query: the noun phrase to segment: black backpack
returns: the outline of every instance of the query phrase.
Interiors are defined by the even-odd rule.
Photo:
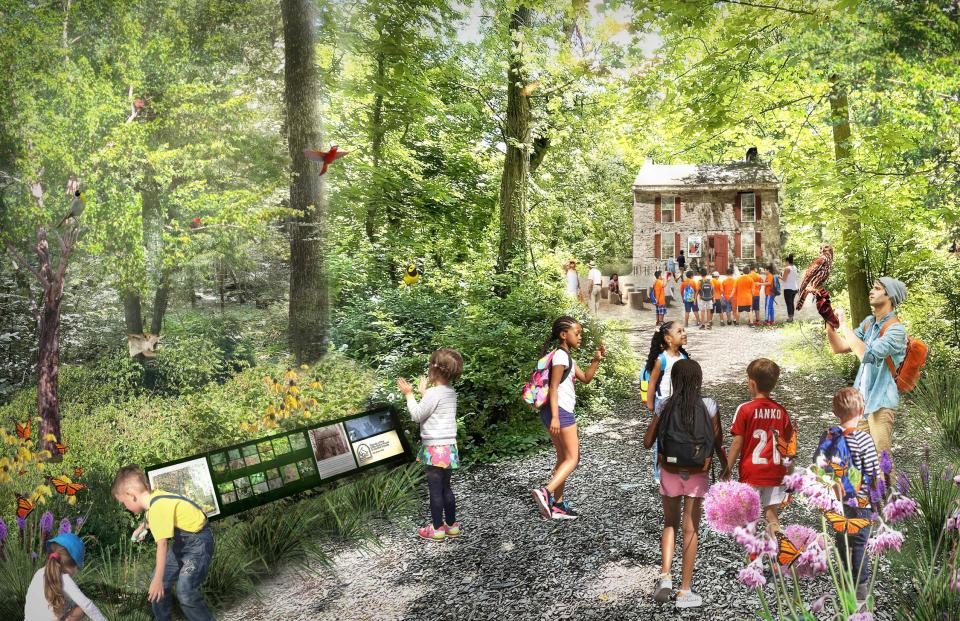
[[[703,470],[708,463],[714,450],[715,438],[713,424],[706,406],[701,399],[697,404],[692,431],[688,430],[683,424],[679,416],[669,415],[670,399],[666,400],[662,409],[657,431],[659,450],[666,464],[679,467]]]
[[[701,282],[699,294],[701,299],[705,301],[713,301],[714,294],[711,281],[707,278],[704,278]]]

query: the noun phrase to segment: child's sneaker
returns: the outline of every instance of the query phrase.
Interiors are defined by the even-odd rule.
[[[435,542],[441,542],[445,541],[447,534],[443,527],[439,529],[434,529],[431,524],[418,529],[418,536],[423,539]]]
[[[566,500],[552,504],[552,519],[557,519],[570,520],[578,518],[579,514],[572,508]]]
[[[689,591],[678,591],[676,599],[676,606],[678,609],[698,607],[702,605],[702,597],[696,594],[691,590]]]
[[[456,522],[452,525],[445,525],[443,528],[448,538],[458,538],[461,534],[461,530],[459,522]]]
[[[665,603],[671,598],[673,590],[672,589],[672,580],[670,574],[660,574],[655,586],[654,595],[654,600],[659,603]]]
[[[551,504],[552,499],[550,494],[546,487],[542,487],[542,488],[531,490],[531,493],[543,518],[546,519],[552,519]]]

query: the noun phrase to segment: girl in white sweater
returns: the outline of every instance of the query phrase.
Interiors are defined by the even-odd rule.
[[[76,535],[71,533],[63,533],[47,542],[48,555],[44,566],[35,573],[27,591],[24,614],[25,621],[55,621],[60,620],[71,621],[88,618],[94,621],[108,621],[92,601],[87,598],[74,581],[73,577],[83,565],[85,553],[83,541]]]
[[[456,442],[457,429],[456,422],[457,393],[450,385],[460,377],[463,367],[462,357],[456,350],[445,348],[434,351],[429,360],[429,382],[434,385],[428,389],[428,378],[421,378],[419,384],[421,402],[416,402],[411,384],[401,377],[398,381],[398,387],[405,397],[412,420],[420,424],[422,446],[417,459],[425,465],[429,491],[432,523],[418,530],[419,536],[430,541],[443,542],[447,537],[454,538],[461,534],[460,525],[456,520],[456,505],[450,482],[452,470],[459,468],[460,460]]]

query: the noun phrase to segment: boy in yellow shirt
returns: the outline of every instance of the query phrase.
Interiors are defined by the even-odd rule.
[[[113,484],[112,493],[115,499],[135,514],[143,513],[146,521],[133,532],[136,540],[147,527],[151,531],[157,544],[156,565],[147,595],[156,621],[170,621],[172,617],[171,589],[176,585],[176,595],[182,611],[189,621],[212,621],[213,617],[204,599],[200,589],[211,563],[214,545],[213,534],[203,511],[192,501],[182,496],[159,490],[151,490],[145,473],[138,466],[132,465],[120,469]]]

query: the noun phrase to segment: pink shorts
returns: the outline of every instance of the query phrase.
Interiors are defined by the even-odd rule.
[[[660,477],[660,495],[668,497],[685,497],[703,498],[709,487],[709,477],[707,472],[699,472],[693,473],[686,471],[676,474],[661,468]]]

